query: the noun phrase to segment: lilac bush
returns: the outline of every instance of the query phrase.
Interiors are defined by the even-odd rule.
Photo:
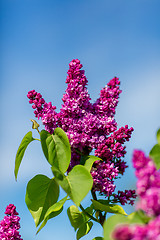
[[[71,162],[68,171],[70,171],[73,167],[81,162],[82,156],[88,155],[95,149],[95,155],[103,160],[103,162],[99,161],[95,162],[91,171],[94,182],[93,189],[94,192],[98,192],[108,197],[114,192],[115,188],[114,180],[119,174],[123,175],[127,166],[126,162],[123,159],[126,153],[124,143],[129,140],[134,129],[127,126],[117,129],[117,123],[114,116],[115,114],[115,110],[119,100],[119,94],[122,92],[119,87],[120,83],[119,79],[115,77],[109,81],[109,83],[100,91],[100,96],[94,104],[90,102],[91,99],[88,92],[87,87],[88,82],[85,73],[82,69],[82,65],[78,59],[75,59],[70,62],[66,80],[67,88],[65,93],[62,98],[63,103],[59,113],[56,112],[56,107],[52,106],[51,102],[46,103],[42,95],[34,90],[28,92],[27,97],[29,98],[29,102],[34,110],[35,117],[41,119],[47,131],[52,134],[56,127],[61,127],[66,133],[70,141],[72,153],[71,156]],[[128,191],[124,191],[122,195],[126,195],[126,201],[116,195],[114,201],[118,201],[124,204],[128,202],[132,205],[136,196],[134,191],[130,190],[128,195]]]
[[[93,240],[136,240],[147,240],[154,239],[159,240],[160,230],[159,222],[160,218],[160,172],[156,170],[160,168],[160,130],[158,143],[152,151],[152,157],[155,157],[154,162],[141,151],[134,151],[133,160],[133,165],[136,170],[137,182],[137,190],[126,190],[116,189],[116,184],[115,180],[123,176],[128,165],[124,159],[126,152],[126,142],[129,141],[133,132],[133,128],[126,125],[122,127],[118,128],[115,118],[116,109],[121,91],[120,86],[120,80],[116,77],[112,78],[100,92],[99,98],[92,104],[87,88],[88,81],[79,59],[73,59],[70,63],[66,78],[67,88],[62,98],[63,103],[59,112],[51,102],[46,102],[42,96],[42,94],[32,90],[28,92],[27,96],[32,107],[36,118],[41,121],[46,129],[38,130],[39,125],[34,119],[32,128],[37,129],[40,139],[34,138],[31,131],[24,136],[16,154],[15,167],[15,177],[16,179],[23,156],[27,147],[32,141],[37,140],[40,142],[44,156],[50,165],[54,177],[50,178],[41,174],[35,176],[27,183],[25,202],[34,219],[36,227],[40,226],[37,233],[45,226],[48,220],[58,216],[63,211],[63,207],[66,201],[72,201],[74,205],[68,207],[67,212],[70,222],[76,233],[77,240],[89,233],[93,225],[93,221],[98,223],[104,228],[104,238],[96,236]],[[133,214],[127,215],[122,206],[126,204],[133,205],[138,194],[139,198],[137,209]],[[82,201],[90,191],[91,195],[87,208],[82,207]],[[59,200],[61,187],[67,196]],[[123,226],[119,225],[113,233],[111,232],[116,224],[125,222]],[[106,216],[109,213],[114,215],[110,217]],[[159,156],[157,159],[157,148],[159,152]]]

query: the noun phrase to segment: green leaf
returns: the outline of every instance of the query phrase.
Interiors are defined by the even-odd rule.
[[[70,206],[67,210],[67,213],[71,224],[72,226],[72,228],[73,226],[75,230],[81,226],[86,220],[86,219],[82,212],[80,212],[78,208],[74,205]]]
[[[128,216],[128,217],[130,224],[136,223],[137,224],[146,224],[152,219],[146,215],[142,210],[137,210],[139,211],[136,211],[132,213],[129,215]]]
[[[54,130],[54,134],[51,135],[51,134],[44,130],[41,131],[40,134],[42,149],[46,158],[51,165],[52,166],[56,166],[61,172],[65,173],[67,170],[70,162],[71,156],[71,151],[69,141],[67,136],[65,132],[60,128],[57,128]]]
[[[121,215],[117,214],[110,217],[106,220],[103,227],[104,229],[104,240],[113,240],[112,236],[112,232],[115,228],[117,225],[122,224],[139,224],[143,225],[147,223],[151,219],[147,216],[146,216],[142,210],[138,210],[138,211],[132,213],[126,217],[126,216]]]
[[[16,154],[15,163],[15,170],[14,168],[15,179],[17,180],[18,171],[23,157],[26,149],[30,142],[33,142],[31,141],[36,140],[32,137],[32,133],[31,131],[27,133],[22,140],[20,145]]]
[[[66,176],[63,174],[56,168],[54,166],[51,168],[56,180],[63,189],[70,197],[74,203],[78,206],[80,205],[80,203],[85,197],[91,189],[93,184],[93,179],[91,175],[85,167],[81,165],[77,165],[69,172],[68,176]]]
[[[101,237],[95,237],[95,238],[91,240],[103,240],[103,238]]]
[[[93,222],[85,222],[87,223],[83,223],[80,227],[77,232],[77,236],[76,234],[77,240],[78,240],[82,237],[88,234],[90,231],[93,225]]]
[[[104,234],[104,240],[113,240],[112,235],[112,233],[115,228],[117,224],[121,224],[125,223],[128,224],[129,222],[128,218],[123,215],[115,214],[117,215],[114,215],[110,217],[105,221],[103,226]]]
[[[63,206],[66,201],[68,196],[65,197],[58,202],[51,206],[47,211],[44,217],[44,220],[41,225],[38,231],[37,230],[37,234],[46,224],[48,220],[54,217],[55,217],[61,213],[63,209]]]
[[[46,224],[48,220],[55,217],[61,213],[63,209],[63,206],[67,199],[67,196],[65,197],[58,202],[52,205],[47,211],[44,217],[44,219],[40,227],[37,232],[38,233]]]
[[[93,214],[93,205],[91,203],[91,206],[86,208],[85,211],[86,212],[92,216]],[[83,212],[84,215],[86,219],[86,221],[90,220],[90,217]]]
[[[135,212],[134,212],[128,215],[129,223],[132,224],[144,224],[144,222],[140,216],[141,215],[137,212],[139,211]]]
[[[91,155],[89,155],[88,157],[87,155],[84,166],[85,166],[90,173],[92,166],[95,161],[97,161],[101,160],[101,161],[103,160],[98,157]]]
[[[157,134],[157,141],[160,146],[160,129],[158,129]]]
[[[120,214],[127,215],[122,207],[118,205],[114,204],[103,204],[98,201],[94,200],[92,200],[93,205],[96,210],[104,211],[107,212],[111,213]]]
[[[47,211],[51,206],[57,202],[59,195],[59,187],[57,183],[53,177],[53,179],[49,179],[47,176],[39,174],[40,175],[37,175],[29,181],[27,186],[26,193],[25,201],[27,206],[33,217],[35,222],[36,227],[42,222]]]
[[[156,166],[157,170],[160,169],[160,145],[158,144],[154,145],[154,146],[151,150],[149,155],[153,160]]]
[[[44,220],[46,218],[53,212],[59,211],[63,206],[66,201],[68,196],[65,197],[59,201],[57,202],[48,209],[45,215]]]
[[[52,212],[49,216],[44,219],[41,225],[37,231],[36,234],[38,234],[41,229],[45,226],[48,220],[57,216],[63,211],[63,205],[62,208],[58,211]]]

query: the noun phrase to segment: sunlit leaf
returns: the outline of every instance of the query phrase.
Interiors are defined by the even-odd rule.
[[[49,163],[53,166],[57,167],[61,172],[65,173],[67,170],[70,162],[71,156],[71,151],[69,141],[67,136],[65,132],[60,128],[56,128],[54,131],[54,134],[51,134],[44,130],[41,131],[40,134],[42,148],[45,156]]]
[[[160,146],[160,129],[158,129],[157,134],[157,141]]]
[[[81,226],[86,220],[86,219],[82,212],[80,211],[79,210],[75,205],[70,206],[67,210],[67,213],[71,224],[72,226],[75,230]]]
[[[93,225],[93,222],[85,222],[87,223],[83,223],[79,228],[77,232],[77,236],[76,234],[77,240],[78,240],[89,233]]]
[[[99,237],[95,237],[95,238],[91,240],[103,240],[105,238]]]
[[[66,176],[59,171],[58,169],[53,166],[52,169],[52,171],[54,175],[56,180],[63,189],[70,197],[74,203],[78,206],[80,205],[80,203],[85,197],[91,189],[93,184],[93,179],[91,175],[85,167],[81,165],[77,165],[69,172],[70,173]]]
[[[22,140],[18,149],[17,152],[15,160],[15,167],[14,172],[16,180],[17,180],[17,177],[20,165],[24,155],[26,149],[29,144],[34,140],[36,140],[32,137],[32,133],[31,131],[27,133]]]
[[[115,228],[118,224],[128,224],[129,222],[128,218],[126,216],[117,214],[115,215],[114,215],[110,217],[105,221],[103,226],[104,234],[104,240],[113,240],[112,235],[112,233]]]
[[[154,146],[151,150],[149,155],[153,160],[156,166],[157,170],[160,169],[160,145],[158,144],[154,145]]]
[[[44,219],[40,227],[37,232],[38,233],[46,224],[48,220],[55,217],[61,213],[63,209],[63,206],[67,199],[67,196],[65,197],[56,203],[51,206],[47,211],[44,217]]]
[[[111,213],[120,214],[127,215],[124,210],[120,205],[112,204],[103,204],[98,201],[94,200],[92,200],[93,205],[96,210],[104,211],[107,212]]]
[[[49,216],[45,218],[39,228],[36,233],[37,234],[41,231],[39,230],[43,230],[41,229],[45,226],[49,219],[51,219],[59,215],[63,210],[63,205],[62,208],[58,211],[52,212]]]
[[[91,155],[90,155],[86,157],[84,166],[85,166],[90,173],[92,166],[95,161],[97,161],[101,160],[101,161],[103,160],[98,157]]]
[[[151,218],[146,215],[142,210],[137,210],[139,211],[136,211],[128,215],[128,217],[130,224],[136,223],[137,224],[145,224],[149,222]]]
[[[26,196],[25,198],[26,204],[34,219],[36,227],[42,222],[47,211],[51,206],[57,202],[59,195],[59,187],[57,183],[54,178],[52,179],[51,179],[44,175],[38,174],[40,175],[37,175],[29,181],[27,187],[26,192]]]

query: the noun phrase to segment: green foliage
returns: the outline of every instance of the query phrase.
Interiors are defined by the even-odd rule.
[[[130,224],[135,224],[133,223],[140,224],[147,224],[151,218],[146,215],[142,210],[137,210],[139,211],[136,211],[132,213],[129,215],[128,216],[128,217]]]
[[[44,219],[40,227],[37,232],[38,233],[46,224],[48,220],[55,217],[60,214],[63,210],[63,206],[67,199],[67,196],[65,197],[58,202],[57,202],[50,207],[47,211],[44,217]]]
[[[86,196],[92,188],[93,184],[93,179],[90,173],[92,167],[95,161],[101,161],[103,160],[93,155],[85,156],[81,156],[80,165],[76,165],[67,175],[66,172],[69,166],[71,158],[71,151],[68,138],[64,131],[60,128],[56,128],[53,134],[51,134],[44,130],[39,132],[37,124],[33,120],[33,128],[37,129],[40,135],[41,146],[44,154],[48,162],[50,163],[54,178],[51,179],[44,175],[40,174],[32,178],[28,183],[26,191],[26,196],[25,198],[26,204],[34,219],[36,227],[40,226],[37,233],[46,225],[47,221],[59,215],[63,210],[63,206],[68,199],[68,195],[77,206],[73,205],[68,208],[67,213],[71,224],[76,232],[76,239],[78,240],[90,232],[93,225],[92,219],[104,226],[104,237],[96,237],[92,240],[112,240],[111,233],[116,225],[120,223],[126,223],[131,224],[136,223],[143,224],[149,221],[148,217],[141,211],[134,212],[127,217],[123,215],[127,215],[121,206],[114,204],[110,204],[109,200],[97,200],[93,199],[91,206],[84,209],[80,203]],[[18,149],[15,162],[15,178],[17,179],[18,170],[26,149],[30,142],[35,140],[32,136],[32,132],[28,132],[23,139]],[[157,135],[158,145],[151,150],[151,154],[155,159],[159,159],[160,151],[157,153],[158,149],[160,149],[160,131]],[[58,201],[59,195],[59,185],[66,192],[67,196]],[[104,224],[100,221],[101,217],[105,217],[106,213],[111,213],[116,214],[106,220]],[[79,205],[82,211],[78,210]],[[105,212],[103,216],[102,212]],[[159,164],[157,160],[157,164]]]
[[[150,156],[153,160],[156,166],[157,170],[160,169],[160,145],[158,144],[154,145],[154,146],[151,150],[149,156],[150,154]]]
[[[149,221],[149,217],[144,214],[145,213],[140,210],[135,212],[134,212],[127,216],[122,215],[118,214],[112,216],[108,218],[105,222],[103,227],[104,229],[104,240],[113,240],[112,235],[112,233],[116,226],[120,224],[142,224],[142,225],[148,222]]]
[[[91,189],[93,184],[93,180],[91,175],[87,169],[83,166],[81,165],[77,165],[71,170],[67,176],[66,176],[56,168],[53,165],[52,168],[51,168],[56,180],[63,189],[76,205],[79,206],[81,201],[82,201]]]
[[[157,142],[159,142],[155,145],[153,147],[150,152],[149,156],[152,158],[156,166],[157,170],[159,170],[160,168],[160,128],[157,132]]]
[[[74,229],[77,230],[77,228],[78,228],[84,223],[85,223],[86,220],[85,215],[81,212],[79,210],[75,205],[70,206],[67,210],[67,213],[71,224]]]
[[[88,234],[90,231],[93,225],[93,222],[89,221],[90,222],[83,223],[78,230],[77,233],[76,237],[77,239],[78,240],[82,237]]]
[[[26,149],[30,142],[33,142],[31,141],[36,140],[32,137],[32,133],[31,131],[27,133],[22,140],[18,149],[17,152],[15,160],[15,170],[14,168],[15,179],[17,180],[18,171],[22,160]]]
[[[160,145],[160,130],[159,128],[156,135],[158,144]]]
[[[84,165],[90,173],[92,166],[95,161],[101,160],[101,161],[103,160],[98,157],[91,155],[90,155],[86,156],[86,157]]]
[[[71,157],[71,153],[69,141],[67,136],[64,131],[60,128],[56,128],[54,131],[54,134],[51,134],[44,130],[43,129],[40,133],[40,137],[41,141],[42,149],[47,160],[51,165],[52,167],[53,165],[57,168],[62,172],[64,173],[67,171],[70,161]]]
[[[103,238],[101,237],[95,237],[95,238],[91,240],[103,240]]]
[[[89,233],[94,223],[89,220],[90,218],[84,213],[87,212],[92,214],[92,210],[89,206],[86,210],[85,208],[85,212],[78,211],[80,210],[75,206],[73,205],[67,209],[67,213],[72,227],[74,227],[75,231],[77,230],[77,232],[76,236],[77,240],[78,240],[82,237]]]
[[[117,214],[127,215],[124,210],[120,205],[112,204],[104,204],[102,203],[98,200],[99,201],[93,200],[92,201],[94,209],[107,212]]]
[[[54,178],[52,179],[48,178],[47,176],[43,175],[39,174],[41,175],[37,175],[29,181],[27,186],[26,193],[25,201],[28,208],[32,215],[32,216],[34,219],[36,227],[44,220],[45,215],[50,207],[57,202],[59,195],[59,187],[57,183]]]
[[[108,218],[104,223],[103,230],[104,228],[104,240],[113,240],[112,235],[112,233],[115,228],[117,224],[129,223],[129,221],[127,217],[123,215],[117,214],[115,215],[114,215]]]

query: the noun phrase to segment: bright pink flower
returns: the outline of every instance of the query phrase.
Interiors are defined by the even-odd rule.
[[[6,216],[4,218],[0,223],[0,239],[5,240],[22,240],[21,235],[20,235],[18,230],[20,229],[20,225],[19,220],[20,222],[20,217],[17,216],[18,214],[16,210],[16,208],[13,204],[9,204],[7,207],[5,212]]]

